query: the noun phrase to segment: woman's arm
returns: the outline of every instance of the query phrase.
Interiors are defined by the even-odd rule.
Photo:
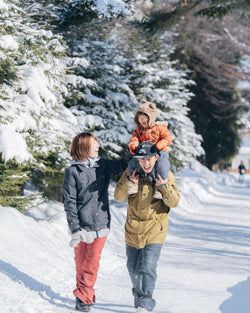
[[[115,199],[120,202],[123,202],[127,200],[129,195],[128,194],[127,192],[129,187],[129,184],[133,183],[128,179],[129,173],[128,169],[126,169],[121,177],[117,183],[116,186],[114,194]]]
[[[70,229],[73,234],[76,230],[81,229],[78,216],[77,201],[77,192],[76,179],[73,172],[72,168],[68,168],[65,172],[65,174],[63,184],[64,206],[64,207],[69,228]]]
[[[126,169],[128,163],[126,159],[121,159],[117,160],[105,160],[105,163],[106,161],[108,165],[106,169],[107,170],[107,174],[110,177],[118,179],[118,177],[120,177],[125,169]]]

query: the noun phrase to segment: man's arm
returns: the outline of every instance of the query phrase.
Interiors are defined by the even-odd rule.
[[[64,205],[64,209],[66,213],[67,220],[69,228],[73,234],[74,230],[75,231],[80,229],[80,225],[78,217],[77,202],[77,190],[75,177],[74,177],[72,168],[66,169],[63,185]]]

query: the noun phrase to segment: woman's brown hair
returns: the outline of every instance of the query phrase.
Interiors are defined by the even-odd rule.
[[[83,161],[87,159],[88,159],[90,153],[91,143],[91,138],[95,139],[97,142],[97,139],[92,133],[88,132],[83,132],[74,137],[71,144],[71,157],[75,160]]]

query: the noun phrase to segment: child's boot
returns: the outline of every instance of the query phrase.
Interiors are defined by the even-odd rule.
[[[162,195],[160,191],[159,191],[157,186],[155,186],[155,189],[154,198],[158,199],[162,199]]]
[[[127,184],[129,187],[127,193],[130,195],[138,193],[138,182],[136,183],[130,181],[130,182],[127,183]]]

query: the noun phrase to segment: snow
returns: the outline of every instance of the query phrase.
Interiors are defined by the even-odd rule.
[[[225,172],[211,172],[198,163],[193,163],[191,168],[178,173],[177,182],[181,195],[180,206],[171,210],[168,235],[158,265],[158,275],[154,297],[157,303],[154,313],[248,313],[250,305],[250,276],[249,272],[250,252],[250,176],[246,174],[245,183],[238,183],[238,175]],[[74,297],[72,293],[75,283],[74,259],[73,250],[68,246],[69,238],[63,204],[55,202],[51,202],[32,208],[25,216],[13,208],[0,207],[0,247],[1,251],[0,270],[0,292],[1,312],[22,313],[64,313],[74,312]],[[126,267],[124,236],[124,224],[126,216],[126,203],[118,203],[113,199],[114,184],[111,184],[110,192],[112,220],[110,233],[103,251],[96,287],[97,302],[90,310],[94,313],[127,313],[134,312],[131,285]]]
[[[1,144],[0,149],[0,153],[2,153],[4,159],[7,160],[11,159],[16,158],[17,162],[21,163],[27,160],[32,160],[32,155],[28,152],[26,143],[25,141],[19,133],[15,132],[11,126],[7,125],[0,125],[0,142]]]
[[[250,138],[242,138],[242,144],[239,150],[239,154],[248,154],[249,156],[250,152]]]
[[[18,50],[19,45],[18,45],[17,41],[12,37],[14,36],[9,35],[5,35],[0,37],[0,44],[1,48],[6,49],[14,50]]]
[[[0,9],[3,10],[7,10],[8,6],[5,2],[2,1],[4,0],[0,0]]]
[[[132,14],[131,13],[131,12],[128,5],[123,1],[121,0],[96,0],[95,3],[97,10],[100,13],[98,14],[102,14],[109,18],[113,17],[112,16],[112,14],[117,16],[120,14],[123,14],[124,16]],[[110,13],[110,9],[112,13],[111,15]]]

